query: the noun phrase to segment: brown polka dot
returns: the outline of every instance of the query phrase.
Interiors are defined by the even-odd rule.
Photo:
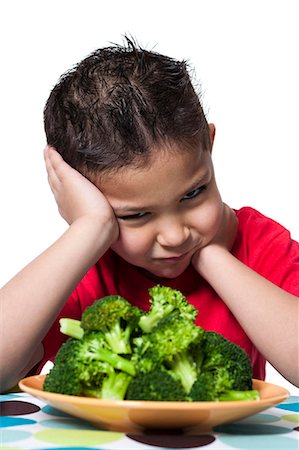
[[[28,402],[18,401],[5,401],[0,403],[0,416],[4,416],[23,415],[34,413],[39,411],[40,409],[41,408],[36,405]]]
[[[143,435],[127,434],[127,437],[133,440],[144,444],[161,447],[172,448],[178,448],[182,449],[187,448],[202,447],[210,444],[215,441],[215,437],[211,435],[207,434],[198,435],[194,436],[186,436],[179,434],[173,433],[175,434],[149,434]]]

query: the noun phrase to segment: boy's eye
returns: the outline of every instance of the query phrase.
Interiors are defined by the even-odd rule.
[[[206,190],[206,186],[204,185],[192,190],[193,191],[188,192],[181,200],[181,201],[185,200],[189,200],[194,198],[196,197],[205,190]]]
[[[118,216],[118,219],[125,220],[134,220],[143,218],[149,213],[145,212],[139,212],[134,214],[123,216]]]

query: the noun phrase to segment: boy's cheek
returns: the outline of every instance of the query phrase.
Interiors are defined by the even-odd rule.
[[[120,231],[119,237],[117,241],[112,244],[111,249],[120,256],[125,259],[129,259],[136,258],[144,251],[143,246],[139,238],[132,233],[127,234]]]

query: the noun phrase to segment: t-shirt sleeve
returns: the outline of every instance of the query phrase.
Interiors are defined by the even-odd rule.
[[[247,243],[247,263],[251,268],[259,273],[266,278],[286,291],[296,296],[299,296],[299,244],[291,236],[289,231],[273,220],[266,217],[254,210],[251,213],[248,217],[248,223],[247,225],[249,229]]]

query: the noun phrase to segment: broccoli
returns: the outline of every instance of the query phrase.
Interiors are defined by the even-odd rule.
[[[87,307],[83,313],[81,320],[81,326],[84,331],[101,331],[112,350],[114,352],[118,354],[129,354],[132,352],[131,347],[131,339],[132,335],[137,328],[140,317],[144,313],[138,308],[133,306],[126,300],[119,296],[107,296],[100,300],[95,301],[91,306]]]
[[[115,370],[110,366],[105,372],[105,367],[103,370],[102,377],[97,384],[93,379],[90,384],[88,383],[84,385],[83,394],[86,396],[109,400],[123,400],[126,394],[128,386],[132,378],[133,377],[124,372]]]
[[[232,381],[226,368],[220,368],[218,371],[202,372],[194,383],[189,394],[190,400],[193,401],[225,401],[248,400],[256,400],[260,397],[256,390],[231,390]]]
[[[201,369],[203,372],[212,370],[220,367],[224,367],[228,370],[229,377],[232,382],[231,389],[236,390],[252,390],[252,370],[249,358],[244,350],[236,344],[228,340],[221,335],[215,332],[206,332],[204,337],[202,346],[203,348],[204,358]]]
[[[200,372],[190,391],[190,397],[192,401],[212,401],[256,399],[258,395],[257,391],[252,390],[252,371],[250,362],[246,352],[237,345],[215,332],[206,332],[202,344],[203,361],[201,365]]]
[[[172,370],[173,374],[180,380],[187,394],[196,379],[198,372],[198,362],[193,349],[198,347],[204,335],[204,330],[185,318],[172,313],[160,321],[152,332],[144,335],[142,345],[139,337],[138,344],[139,359],[137,366],[140,371],[149,371],[156,367],[164,367]]]
[[[206,331],[195,325],[196,311],[179,291],[158,285],[150,289],[151,301],[150,311],[145,313],[120,296],[109,296],[97,301],[83,312],[81,321],[64,318],[60,320],[61,332],[71,337],[62,346],[56,356],[53,368],[47,376],[44,383],[44,390],[71,395],[84,395],[102,399],[174,401],[213,401],[254,400],[258,398],[258,392],[252,389],[252,371],[250,361],[245,351],[216,332]]]
[[[196,308],[188,302],[181,292],[172,288],[158,285],[157,285],[149,290],[150,294],[150,308],[149,312],[141,317],[139,323],[140,328],[146,333],[150,333],[160,320],[166,317],[174,311],[178,314],[193,323],[197,314]]]
[[[67,318],[62,318],[59,320],[60,326],[60,332],[70,337],[80,339],[83,337],[84,331],[82,327],[81,326],[81,321],[73,319]]]
[[[178,380],[168,371],[164,369],[158,368],[150,372],[140,373],[133,377],[128,387],[126,398],[128,400],[164,401],[186,401],[186,394],[179,380]]]
[[[47,376],[45,380],[43,390],[71,395],[89,395],[100,397],[105,394],[105,398],[124,398],[125,390],[125,383],[128,384],[132,376],[136,373],[134,364],[129,360],[113,352],[100,332],[90,332],[83,335],[82,339],[70,338],[62,345],[57,354],[55,359],[53,368]],[[124,392],[119,387],[123,384]],[[113,385],[115,385],[115,393],[113,390]],[[101,393],[103,389],[104,394]]]
[[[82,395],[81,377],[89,378],[87,370],[88,367],[81,363],[77,359],[77,353],[80,346],[80,341],[70,338],[60,348],[56,356],[53,367],[50,372],[46,377],[43,386],[43,390],[53,392],[70,395]]]

